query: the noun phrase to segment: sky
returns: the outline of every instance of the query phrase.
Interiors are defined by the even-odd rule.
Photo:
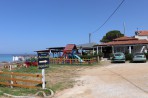
[[[121,2],[123,0],[0,0],[0,54],[5,54],[28,53],[33,53],[37,50],[43,50],[50,47],[57,47],[66,46],[66,44],[76,44],[76,45],[90,42],[89,41],[89,33],[93,32],[104,23],[107,18],[108,18]],[[125,36],[134,36],[136,30],[148,30],[148,14],[147,10],[148,8],[147,3],[148,5],[148,0],[126,0],[122,5],[106,24],[98,31],[92,34],[91,42],[95,42],[99,44],[103,36],[109,31],[114,30],[118,30],[124,33],[124,28],[123,23],[125,23]]]

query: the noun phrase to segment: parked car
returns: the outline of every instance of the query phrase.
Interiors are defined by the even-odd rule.
[[[132,62],[146,62],[147,58],[146,60],[146,57],[144,53],[135,53],[132,58]]]
[[[124,62],[125,64],[125,57],[124,53],[120,52],[117,52],[113,54],[112,61],[110,62]]]

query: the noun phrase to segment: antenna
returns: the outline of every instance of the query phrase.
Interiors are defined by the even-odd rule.
[[[137,28],[137,33],[139,30],[137,26]]]
[[[91,33],[89,33],[89,43],[91,43]]]
[[[125,35],[125,22],[123,23],[124,29],[124,37]]]
[[[138,26],[137,28],[137,32],[136,30],[135,35],[138,35],[139,31]]]

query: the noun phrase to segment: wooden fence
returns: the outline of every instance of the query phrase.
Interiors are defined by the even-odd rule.
[[[82,59],[81,61],[77,59],[72,59],[58,58],[50,58],[50,64],[93,64],[97,62],[97,60],[95,59]]]
[[[3,85],[14,87],[30,88],[40,88],[36,86],[39,84],[42,84],[42,75],[40,74],[30,74],[22,73],[10,72],[6,72],[0,71],[0,84]]]

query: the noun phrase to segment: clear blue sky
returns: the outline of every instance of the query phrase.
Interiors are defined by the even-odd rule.
[[[5,53],[34,53],[32,51],[45,49],[49,47],[64,46],[71,43],[75,44],[79,44],[88,43],[88,34],[92,32],[98,28],[110,15],[116,8],[122,0],[0,0],[0,54]],[[148,5],[148,0],[126,0],[120,8],[113,16],[99,31],[95,32],[92,36],[92,42],[97,42],[98,44],[100,40],[109,30],[119,30],[123,33],[123,21],[126,25],[126,36],[133,36],[135,31],[136,31],[137,27],[141,30],[148,30],[148,14],[147,10],[148,8],[147,3]]]

